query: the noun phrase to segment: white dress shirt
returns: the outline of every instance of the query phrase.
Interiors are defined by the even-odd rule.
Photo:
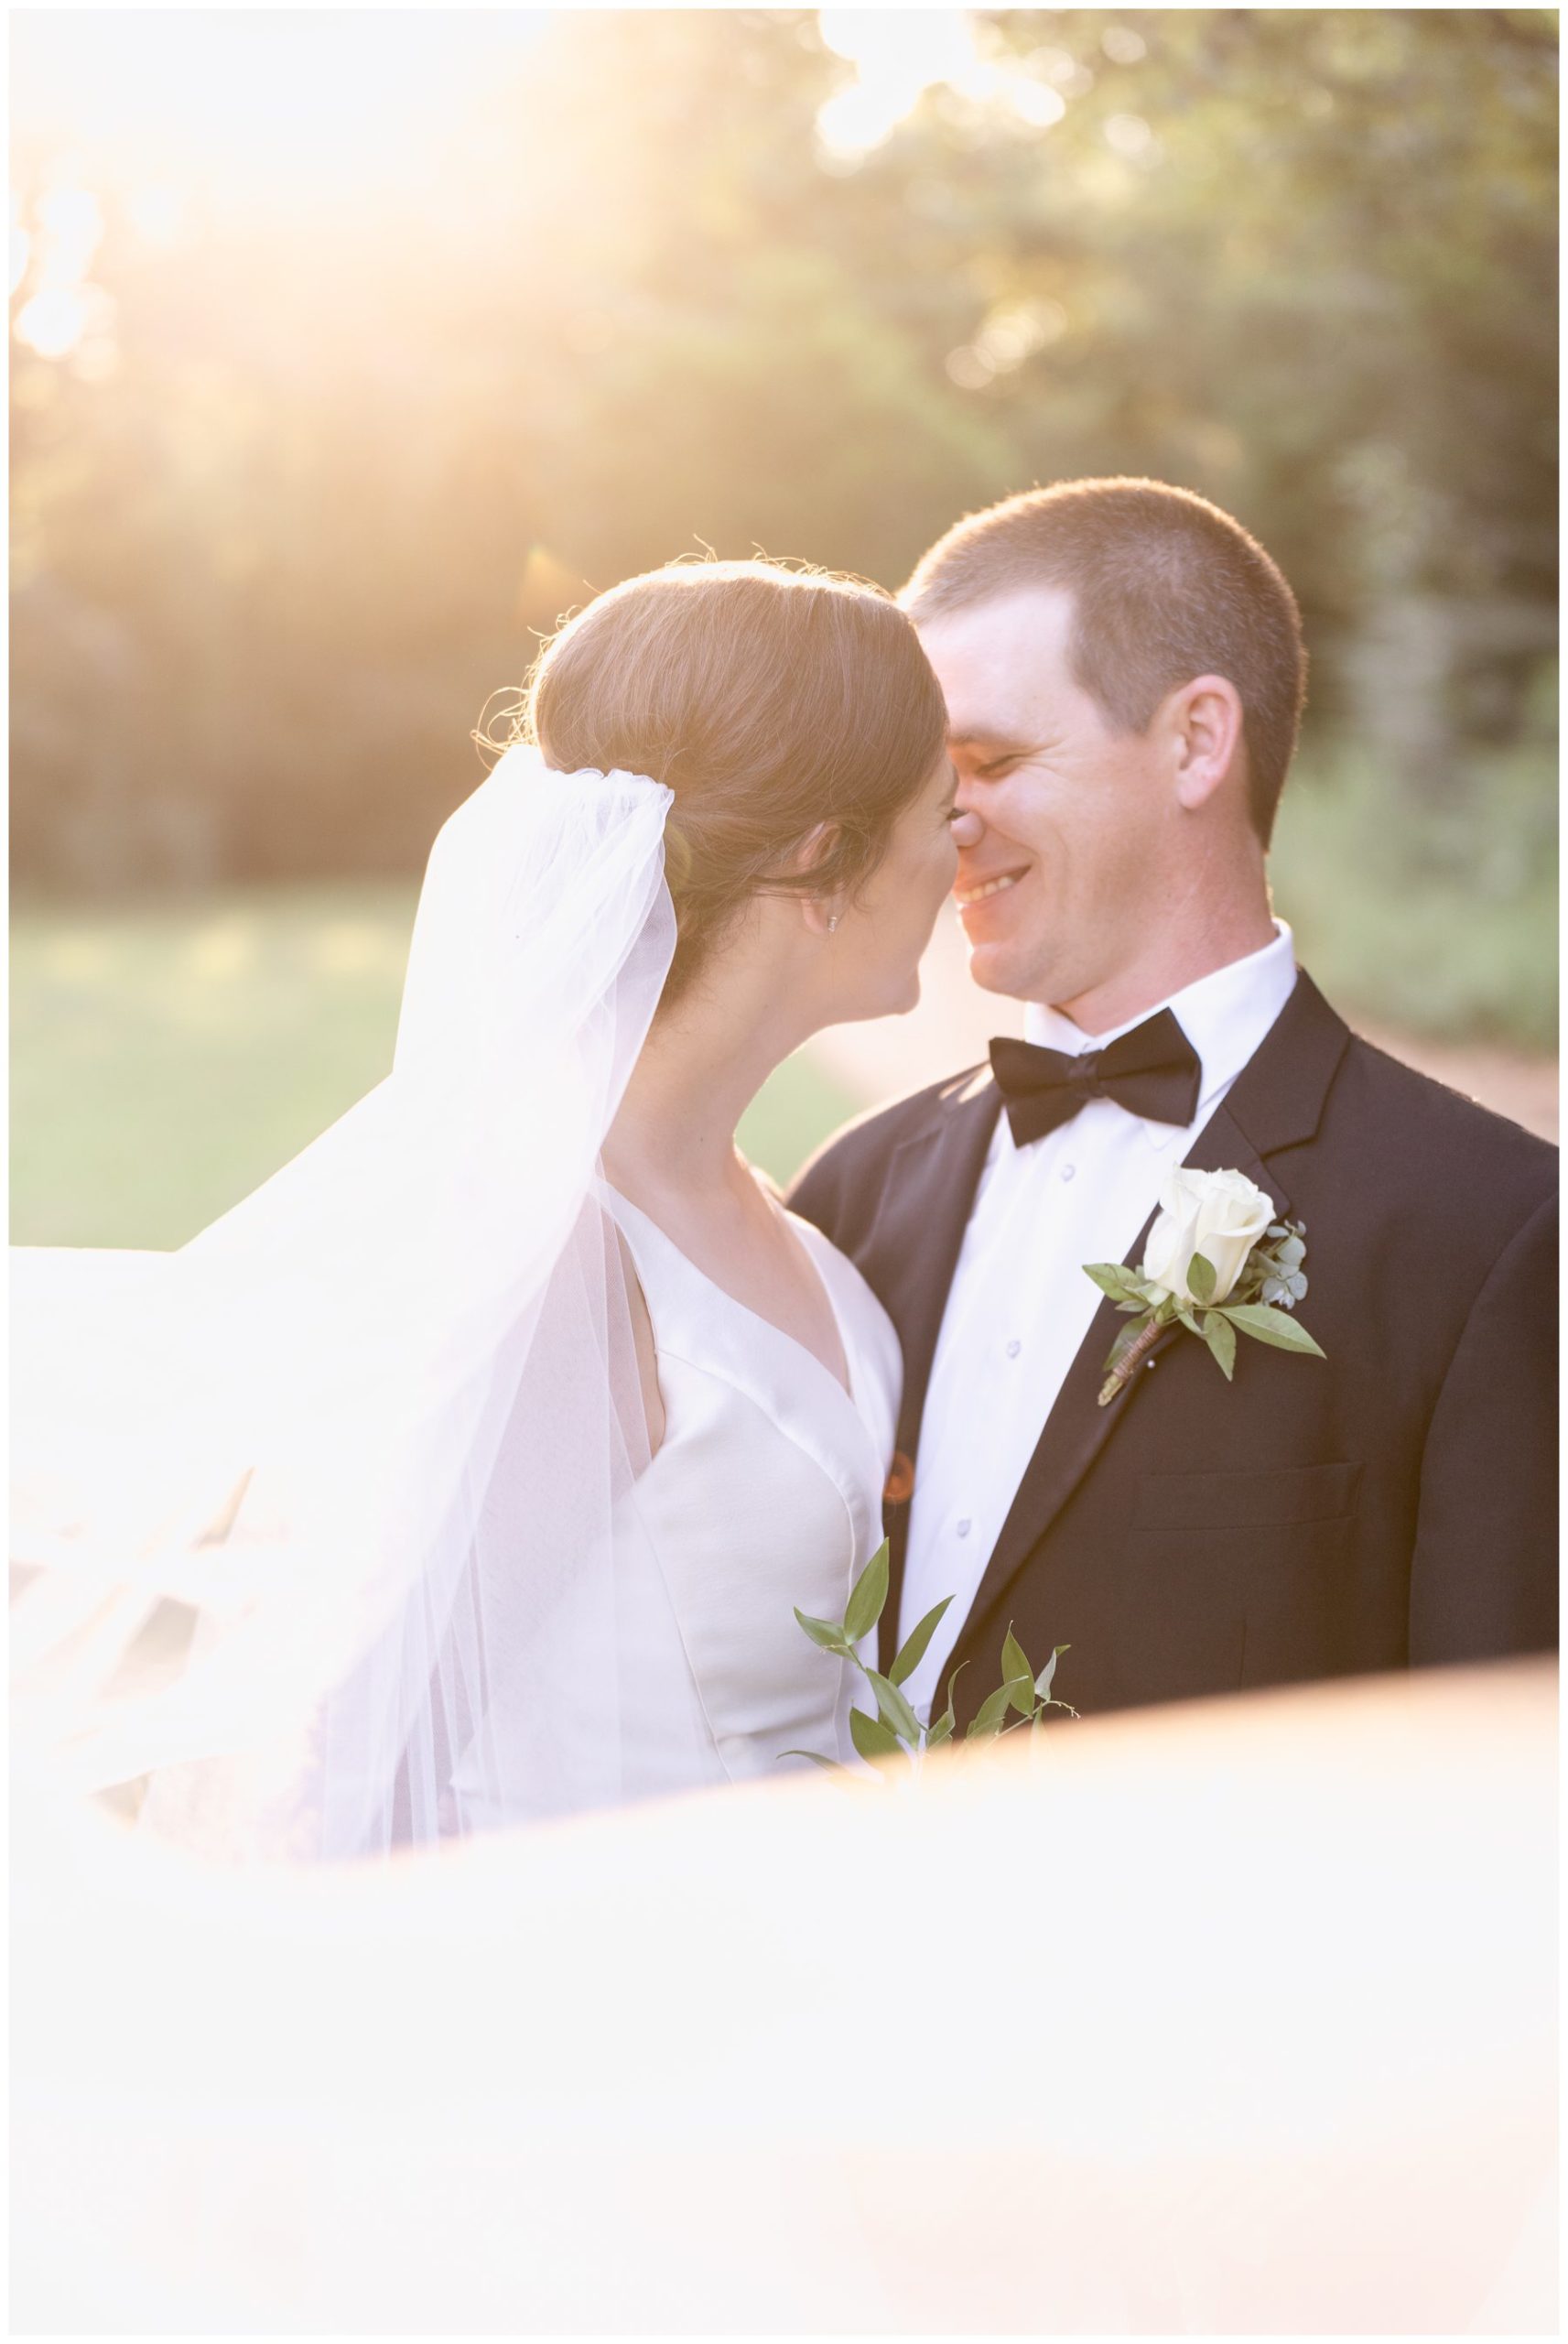
[[[1060,1011],[1031,1004],[1025,1019],[1028,1040],[1075,1056],[1100,1047],[1168,1006],[1201,1059],[1200,1097],[1193,1121],[1182,1128],[1141,1118],[1111,1099],[1091,1099],[1071,1121],[1021,1148],[1013,1144],[1005,1112],[1000,1115],[979,1186],[942,1320],[924,1412],[899,1623],[901,1640],[946,1595],[955,1598],[904,1692],[924,1718],[1044,1427],[1102,1297],[1082,1265],[1123,1260],[1156,1206],[1168,1167],[1180,1162],[1277,1019],[1297,979],[1292,932],[1279,921],[1274,940],[1100,1036],[1087,1036]]]

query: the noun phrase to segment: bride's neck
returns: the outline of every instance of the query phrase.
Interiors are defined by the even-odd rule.
[[[774,1069],[808,1036],[781,1012],[774,986],[726,983],[722,999],[697,989],[655,1019],[632,1075],[604,1148],[606,1170],[644,1174],[655,1184],[688,1192],[721,1189],[736,1177],[735,1132],[740,1119]]]

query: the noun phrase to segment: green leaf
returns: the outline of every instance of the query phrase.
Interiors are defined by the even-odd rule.
[[[1235,1325],[1261,1341],[1291,1351],[1325,1357],[1320,1346],[1292,1317],[1271,1306],[1259,1303],[1227,1308],[1226,1315]]]
[[[1060,1655],[1071,1647],[1067,1644],[1054,1648],[1052,1655],[1034,1682],[1034,1691],[1042,1700],[1049,1699],[1051,1687]]]
[[[820,1768],[829,1771],[843,1771],[840,1762],[824,1756],[814,1752],[793,1749],[779,1753],[780,1757],[794,1755],[807,1759]]]
[[[1206,1316],[1204,1329],[1205,1340],[1227,1380],[1233,1380],[1236,1353],[1236,1338],[1234,1330],[1224,1313],[1212,1308]]]
[[[989,1696],[968,1728],[966,1739],[986,1738],[1000,1731],[1011,1698],[1011,1687],[1004,1683]]]
[[[844,1633],[849,1644],[858,1643],[879,1621],[887,1599],[889,1581],[889,1543],[885,1538],[856,1581],[845,1614]]]
[[[930,1748],[938,1745],[952,1736],[956,1725],[955,1704],[956,1687],[957,1679],[968,1664],[965,1661],[950,1677],[948,1682],[948,1698],[945,1710],[928,1731],[926,1746]]]
[[[819,1647],[841,1655],[848,1655],[849,1648],[842,1627],[812,1617],[795,1608],[795,1617],[808,1637]]]
[[[857,1753],[869,1761],[899,1754],[902,1746],[896,1735],[881,1720],[853,1708],[849,1715],[850,1732]]]
[[[1002,1664],[1005,1688],[1010,1694],[1011,1705],[1022,1716],[1030,1716],[1033,1703],[1033,1687],[1032,1666],[1010,1626],[1003,1646]]]
[[[1110,1264],[1084,1264],[1085,1273],[1105,1294],[1115,1299],[1142,1299],[1141,1282],[1125,1265]]]
[[[894,1685],[903,1685],[918,1666],[925,1653],[936,1626],[954,1599],[949,1596],[933,1608],[916,1625],[893,1661],[890,1674]]]
[[[913,1750],[920,1745],[921,1731],[918,1720],[906,1698],[898,1687],[875,1670],[866,1670],[867,1678],[873,1689],[882,1721]]]
[[[1177,1315],[1184,1327],[1201,1338],[1203,1334],[1203,1328],[1193,1311],[1183,1306],[1178,1311]]]
[[[1194,1253],[1189,1263],[1186,1282],[1195,1299],[1201,1303],[1207,1303],[1213,1297],[1217,1282],[1217,1273],[1212,1264],[1199,1253]]]

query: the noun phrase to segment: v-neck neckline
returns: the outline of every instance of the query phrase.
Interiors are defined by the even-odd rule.
[[[611,1210],[622,1206],[697,1280],[740,1315],[805,1358],[864,1422],[852,1343],[827,1278],[806,1238],[791,1232],[824,1297],[844,1363],[847,1384],[808,1344],[741,1300],[696,1263],[650,1215],[605,1178],[600,1184],[612,1201]],[[773,1207],[785,1220],[795,1221],[783,1208]]]

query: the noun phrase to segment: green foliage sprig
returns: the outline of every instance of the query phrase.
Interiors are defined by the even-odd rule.
[[[857,1666],[871,1687],[876,1704],[875,1713],[850,1709],[850,1733],[859,1755],[874,1764],[903,1758],[917,1770],[926,1753],[956,1737],[954,1690],[962,1667],[950,1678],[946,1709],[928,1726],[924,1726],[902,1688],[918,1666],[953,1598],[945,1598],[920,1620],[902,1646],[886,1675],[866,1666],[855,1647],[880,1621],[889,1592],[889,1544],[885,1539],[855,1581],[842,1622],[825,1622],[795,1609],[795,1615],[805,1634],[819,1648]],[[1057,1645],[1037,1677],[1010,1624],[1002,1653],[1003,1681],[986,1699],[959,1739],[974,1742],[1039,1724],[1050,1708],[1078,1715],[1072,1706],[1052,1696],[1051,1687],[1058,1660],[1068,1645]],[[824,1769],[841,1771],[839,1761],[796,1749],[781,1754],[806,1757]]]

